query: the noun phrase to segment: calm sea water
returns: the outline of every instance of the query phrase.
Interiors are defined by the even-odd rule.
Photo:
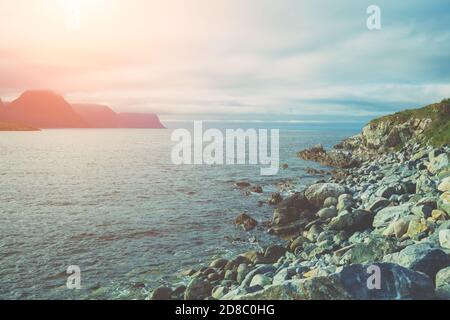
[[[273,209],[266,205],[258,208],[258,201],[267,199],[279,181],[291,179],[300,186],[315,179],[303,171],[307,167],[318,166],[296,159],[296,151],[319,143],[330,146],[347,136],[357,133],[362,127],[358,124],[259,124],[249,125],[264,128],[280,128],[280,162],[289,164],[289,168],[272,177],[260,177],[259,166],[173,166],[170,160],[171,143],[170,138],[171,130],[46,130],[39,132],[1,132],[0,138],[0,299],[144,299],[152,288],[166,282],[183,281],[176,275],[179,271],[206,262],[216,255],[230,256],[234,253],[256,248],[277,240],[266,234],[263,228],[247,233],[233,226],[233,219],[241,212],[246,211],[261,221],[271,219]],[[66,289],[66,268],[72,265],[80,266],[82,274],[82,289],[74,291]],[[233,183],[242,180],[263,185],[264,195],[244,195],[242,190],[235,190]],[[227,128],[250,127],[241,123],[227,124],[212,123],[208,126]],[[171,128],[183,125],[172,122]]]

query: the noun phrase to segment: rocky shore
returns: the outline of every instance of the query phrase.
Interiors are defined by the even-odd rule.
[[[273,245],[262,250],[243,253],[231,259],[217,259],[199,270],[186,270],[183,275],[189,279],[186,286],[160,287],[151,294],[150,299],[178,299],[195,300],[212,299],[235,300],[376,299],[450,299],[450,166],[449,125],[450,101],[445,101],[420,109],[407,111],[372,121],[360,135],[347,139],[330,151],[318,146],[299,153],[299,157],[339,168],[326,180],[319,181],[283,200],[276,194],[269,201],[274,207],[274,213],[268,231],[287,240],[285,246]],[[239,215],[234,223],[250,231],[258,222],[249,215]]]

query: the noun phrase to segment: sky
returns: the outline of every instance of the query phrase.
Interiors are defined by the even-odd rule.
[[[378,0],[312,1],[290,0],[11,0],[1,0],[0,8],[0,98],[7,101],[15,98],[27,89],[50,89],[65,96],[70,102],[107,104],[117,111],[138,112],[156,112],[164,119],[226,119],[295,121],[360,121],[407,108],[418,107],[450,97],[450,0],[412,0],[406,1]],[[381,30],[369,30],[366,25],[368,6],[374,4],[381,8]]]

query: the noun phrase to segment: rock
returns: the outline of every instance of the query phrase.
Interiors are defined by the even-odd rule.
[[[436,181],[430,178],[431,177],[427,174],[423,174],[417,179],[416,186],[416,193],[419,194],[424,194],[432,192],[436,189]]]
[[[227,294],[229,290],[227,287],[223,286],[218,286],[214,288],[212,292],[212,297],[215,299],[220,300],[223,296]]]
[[[409,215],[410,213],[410,205],[411,204],[407,203],[398,206],[388,207],[381,210],[375,215],[373,223],[373,227],[378,228],[383,228],[388,226],[391,222],[400,218],[400,217],[404,217]]]
[[[273,284],[279,284],[283,283],[283,282],[291,279],[297,272],[295,267],[291,267],[287,268],[284,268],[277,273],[274,277],[273,280]]]
[[[208,267],[213,268],[222,269],[227,265],[228,261],[228,260],[220,258],[211,262],[210,266]]]
[[[236,268],[241,264],[250,264],[254,263],[254,262],[260,254],[259,252],[255,251],[249,251],[239,255],[228,262],[225,267],[225,270],[231,270]]]
[[[259,286],[263,288],[268,285],[272,284],[272,279],[266,276],[261,274],[258,274],[254,276],[250,284],[250,287],[257,286]]]
[[[306,198],[310,203],[316,207],[321,207],[326,199],[330,197],[338,197],[346,192],[345,188],[338,184],[334,183],[319,183],[311,186],[306,189],[305,194]]]
[[[283,247],[278,245],[272,245],[267,248],[264,254],[264,261],[267,263],[274,263],[286,253],[286,248]]]
[[[369,238],[367,242],[355,244],[345,255],[350,263],[355,264],[362,264],[369,263],[378,262],[382,261],[384,256],[391,253],[396,251],[397,249],[395,242],[380,236],[374,236]]]
[[[317,145],[309,149],[301,151],[297,154],[299,158],[309,161],[314,161],[326,166],[329,166],[341,168],[351,168],[356,167],[360,164],[360,160],[353,156],[351,152],[344,150],[339,150],[335,149],[328,152],[324,149],[322,145]]]
[[[421,218],[427,218],[431,216],[433,209],[432,207],[425,205],[416,205],[411,208],[411,212],[415,215]]]
[[[427,167],[429,172],[433,174],[435,174],[443,170],[447,169],[450,165],[449,155],[446,152],[435,157],[431,158],[429,163]]]
[[[236,182],[235,184],[238,188],[242,188],[241,189],[250,187],[251,184],[245,181],[240,181],[242,182]]]
[[[413,239],[418,235],[429,230],[428,224],[427,223],[425,219],[414,218],[410,220],[410,221],[407,232],[406,233],[409,237]]]
[[[448,268],[441,269],[436,275],[436,296],[441,299],[450,299],[450,267],[446,267]]]
[[[433,283],[429,277],[422,273],[413,271],[398,265],[389,263],[376,263],[367,265],[356,264],[344,267],[341,271],[332,276],[336,282],[341,284],[344,289],[353,299],[364,300],[407,300],[414,299],[423,300],[432,299],[434,296],[434,287]],[[376,285],[375,277],[373,277],[378,269],[380,272],[380,289],[368,287],[370,285]]]
[[[400,219],[394,222],[393,228],[394,234],[397,237],[395,238],[400,238],[405,234],[407,233],[411,219],[404,218],[400,218]]]
[[[440,197],[438,203],[438,208],[443,211],[450,215],[450,192],[444,192]]]
[[[259,186],[255,186],[250,190],[255,193],[261,193],[259,194],[263,193],[263,189],[262,187],[258,185]]]
[[[379,263],[371,265],[353,265],[343,268],[340,272],[327,276],[311,277],[311,278],[296,280],[289,280],[279,284],[273,284],[256,293],[226,296],[223,298],[230,298],[234,300],[351,300],[356,299],[360,300],[415,299],[432,299],[434,296],[434,286],[429,277],[424,274],[407,269],[397,265],[385,263]],[[368,287],[368,283],[372,284],[371,278],[372,274],[370,267],[374,268],[374,266],[380,270],[381,275],[380,279],[381,289],[372,289]]]
[[[224,280],[233,280],[233,281],[237,280],[237,272],[233,270],[226,270],[224,277]]]
[[[247,264],[240,264],[237,269],[237,279],[236,279],[238,283],[242,283],[242,282],[245,278],[247,275],[249,271]]]
[[[324,208],[328,208],[332,206],[336,206],[338,202],[337,198],[335,197],[329,197],[325,199],[324,204],[323,203]]]
[[[372,202],[366,209],[374,213],[375,214],[379,212],[381,210],[389,206],[391,203],[392,202],[387,199],[383,198],[378,198]]]
[[[450,177],[447,177],[443,179],[438,186],[438,190],[442,192],[449,192],[450,190]]]
[[[440,230],[439,233],[439,240],[441,247],[445,248],[446,249],[450,249],[450,229],[445,229],[447,230]]]
[[[240,288],[242,288],[249,287],[254,276],[258,274],[262,274],[273,273],[277,270],[276,269],[273,265],[269,264],[264,264],[254,269],[248,273],[242,282],[240,286]]]
[[[285,225],[298,219],[302,214],[306,216],[311,215],[311,212],[305,212],[305,210],[309,209],[310,205],[307,199],[303,193],[296,193],[296,194],[284,200],[278,205],[276,210],[275,210],[272,222],[272,225]]]
[[[398,194],[397,190],[395,187],[387,186],[383,186],[376,191],[375,195],[380,198],[384,198],[389,199],[392,195],[397,194]]]
[[[437,271],[450,265],[450,257],[445,252],[440,249],[432,247],[430,244],[425,243],[421,243],[408,246],[400,252],[387,255],[382,259],[386,262],[390,262],[395,263],[407,268],[425,273],[434,281]]]
[[[432,213],[431,218],[432,216],[433,220],[438,221],[446,220],[447,215],[446,214],[444,211],[440,210],[433,210]]]
[[[337,208],[338,212],[340,212],[344,210],[348,210],[351,209],[354,203],[353,202],[352,196],[348,194],[343,194],[339,196],[338,201]]]
[[[345,211],[336,217],[332,219],[329,225],[329,229],[334,230],[344,230],[350,232],[362,231],[366,229],[371,227],[373,222],[374,216],[370,211],[362,210],[355,210],[351,212]]]
[[[277,205],[283,201],[283,199],[280,193],[277,192],[272,194],[268,201],[269,205]]]
[[[336,208],[322,208],[317,214],[318,217],[322,219],[330,219],[337,216],[338,213]]]
[[[295,252],[295,248],[296,250],[299,246],[301,248],[304,246],[302,245],[309,242],[309,240],[308,239],[302,236],[298,236],[297,238],[293,240],[289,246],[289,249],[293,252]]]
[[[186,286],[184,285],[179,285],[173,290],[172,295],[173,296],[177,298],[175,299],[179,299],[177,300],[183,299],[184,293],[186,289]]]
[[[279,284],[270,285],[263,290],[252,294],[235,295],[232,299],[235,300],[273,300],[271,301],[283,300],[346,300],[351,298],[340,285],[325,277],[314,277],[314,278],[295,280],[289,280]]]
[[[218,273],[214,272],[215,273],[211,273],[207,275],[207,277],[208,281],[212,282],[217,281],[221,279],[220,275]]]
[[[172,291],[170,288],[162,286],[154,290],[150,298],[150,300],[172,300]]]
[[[193,278],[189,283],[187,287],[184,295],[184,299],[187,300],[203,300],[211,295],[212,289],[212,288],[211,284],[207,281],[203,280],[199,278]]]
[[[244,213],[241,213],[235,220],[235,225],[238,226],[240,225],[241,226],[245,229],[243,230],[249,231],[253,229],[257,226],[258,222],[254,219],[248,215]]]

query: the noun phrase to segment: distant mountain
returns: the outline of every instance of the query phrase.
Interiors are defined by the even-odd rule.
[[[107,106],[92,104],[72,104],[74,109],[91,127],[100,128],[148,128],[161,129],[165,128],[160,121],[156,114],[148,113],[116,113]]]
[[[80,115],[74,111],[71,105],[60,96],[50,91],[27,91],[18,98],[7,105],[0,113],[0,121],[10,123],[18,123],[27,126],[38,128],[85,128],[89,127],[86,121],[84,121]]]
[[[35,90],[25,92],[17,99],[9,103],[4,103],[0,101],[0,122],[4,124],[3,128],[8,128],[7,123],[10,127],[53,128],[152,128],[159,129],[164,128],[156,114],[136,113],[116,113],[107,106],[92,104],[77,104],[71,105],[61,96],[49,91],[39,91]]]
[[[158,116],[156,114],[146,113],[118,113],[119,123],[120,128],[158,128],[162,129],[165,128],[160,121]]]
[[[72,104],[72,106],[77,113],[88,123],[90,127],[101,128],[114,128],[119,127],[119,121],[116,113],[111,109],[107,106],[92,104]]]

